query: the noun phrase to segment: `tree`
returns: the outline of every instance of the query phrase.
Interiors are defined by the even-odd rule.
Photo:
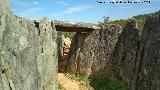
[[[98,21],[98,25],[99,27],[103,27],[104,24],[108,23],[110,17],[106,16],[103,16],[103,21],[101,22],[102,21]]]
[[[104,23],[107,23],[108,22],[110,17],[107,16],[103,16]]]

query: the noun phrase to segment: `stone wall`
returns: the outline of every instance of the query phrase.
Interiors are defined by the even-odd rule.
[[[21,18],[15,17],[11,12],[8,5],[6,0],[1,0],[2,4],[0,7],[0,90],[57,90],[57,57],[56,32],[54,24],[54,22],[49,22],[47,18],[43,18],[42,20],[38,21],[32,21]]]
[[[57,29],[63,29],[64,27],[68,30],[73,29],[71,30],[77,32],[72,39],[70,51],[67,57],[67,72],[74,74],[78,74],[99,75],[110,76],[112,80],[117,80],[125,83],[129,90],[160,90],[160,50],[159,46],[160,36],[160,16],[152,16],[148,17],[145,23],[144,28],[141,35],[136,27],[137,26],[135,22],[129,22],[127,26],[123,28],[117,25],[111,25],[105,26],[102,30],[98,30],[99,28],[92,27],[95,25],[84,25],[78,24],[79,26],[73,24],[61,25],[64,23],[58,23],[54,21],[49,21],[46,17],[38,21],[33,21],[18,17],[13,15],[7,2],[7,0],[1,0],[0,7],[0,90],[57,90],[57,72],[58,56],[60,53],[60,48],[56,45],[60,45],[56,30],[55,25],[57,25]],[[76,30],[81,30],[85,32],[83,32]],[[59,49],[59,52],[56,51]]]
[[[132,21],[128,23],[128,25],[122,29],[120,27],[113,25],[105,26],[107,27],[102,30],[96,30],[92,32],[88,33],[76,33],[72,40],[71,48],[69,53],[68,56],[68,62],[67,71],[74,74],[81,74],[98,75],[102,75],[111,77],[112,80],[120,81],[126,84],[126,86],[130,90],[159,90],[160,88],[160,74],[159,69],[160,61],[159,57],[160,51],[159,47],[160,35],[160,16],[151,16],[149,17],[148,17],[145,23],[144,28],[142,31],[138,30],[136,26],[137,26],[135,22]]]
[[[84,33],[76,33],[72,40],[71,47],[70,51],[68,55],[68,64],[67,71],[71,73],[84,74],[92,74],[97,75],[95,74],[105,73],[101,71],[112,63],[110,63],[110,57],[112,53],[114,50],[114,48],[118,39],[118,37],[121,32],[121,27],[116,25],[111,25],[102,30],[96,30],[92,32]],[[109,73],[109,69],[107,67],[108,71]]]

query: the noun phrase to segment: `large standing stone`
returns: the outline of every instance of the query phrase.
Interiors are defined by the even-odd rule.
[[[44,18],[42,20],[38,21],[32,21],[21,18],[20,18],[13,16],[10,10],[6,0],[1,0],[0,13],[0,90],[57,90],[57,54],[56,37],[56,33],[55,29],[54,24],[53,22],[49,22],[48,19]]]
[[[150,16],[152,17],[148,17],[145,23],[144,28],[142,35],[141,44],[141,50],[139,60],[138,66],[139,64],[138,71],[138,76],[135,88],[135,90],[160,90],[160,16]]]
[[[111,63],[110,69],[111,67],[111,75],[109,75],[113,77],[113,80],[118,80],[126,83],[128,85],[125,87],[131,87],[134,80],[136,73],[137,75],[136,70],[136,65],[139,53],[138,54],[139,49],[140,39],[139,31],[140,30],[136,29],[136,22],[130,21],[123,29],[123,30],[120,36],[119,37],[118,42],[116,44],[114,52],[113,51],[112,57],[109,58],[112,60],[110,60],[112,64]]]
[[[112,53],[114,50],[115,45],[118,39],[118,37],[121,32],[121,27],[114,25],[110,25],[103,30],[96,30],[92,32],[86,33],[76,33],[72,40],[71,48],[70,51],[68,55],[68,66],[67,68],[68,72],[72,73],[83,74],[92,74],[94,75],[99,74],[97,75],[105,73],[103,71],[106,66],[109,66],[110,62],[110,57]],[[107,69],[109,70],[108,67]]]

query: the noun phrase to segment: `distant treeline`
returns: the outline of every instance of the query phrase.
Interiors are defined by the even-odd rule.
[[[154,13],[145,14],[141,15],[133,16],[133,18],[144,18],[145,16],[145,18],[150,15],[159,14],[160,14],[160,10]]]
[[[102,22],[98,22],[98,26],[103,27],[103,25],[108,24],[117,24],[122,26],[123,28],[127,23],[128,21],[133,20],[139,23],[138,24],[139,29],[142,29],[144,25],[144,23],[147,17],[151,15],[160,15],[160,10],[154,13],[145,14],[141,15],[133,16],[132,18],[124,19],[117,20],[111,21],[110,22],[109,17],[103,17],[104,20]]]
[[[110,24],[114,24],[121,25],[123,27],[131,20],[133,20],[139,23],[138,24],[139,29],[142,29],[144,25],[144,23],[147,17],[151,15],[156,15],[154,14],[159,15],[160,15],[160,10],[154,13],[145,14],[141,15],[133,16],[132,18],[124,19],[117,20],[111,21],[110,22],[109,17],[103,17],[104,20],[102,22],[98,22],[98,26],[103,27],[103,25]],[[58,32],[58,36],[60,36],[64,35],[66,37],[70,37],[71,38],[72,37],[74,33],[72,32]]]

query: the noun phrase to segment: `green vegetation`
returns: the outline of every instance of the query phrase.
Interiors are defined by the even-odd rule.
[[[114,82],[106,77],[90,77],[91,80],[90,85],[96,90],[128,90],[124,87],[125,86],[120,83]]]
[[[74,79],[72,80],[76,80],[80,82],[84,85],[86,86],[90,86],[94,88],[96,90],[128,90],[124,87],[125,86],[120,83],[114,82],[106,77],[92,77],[88,75],[73,75],[66,73],[65,75],[69,78]]]
[[[143,28],[144,23],[146,19],[146,17],[142,17],[144,18],[137,18],[123,19],[111,21],[107,20],[109,21],[99,22],[98,26],[99,25],[101,27],[104,25],[108,24],[112,24],[121,25],[122,27],[126,26],[129,21],[132,20],[138,22],[139,27],[138,25],[139,28]]]
[[[144,25],[146,18],[151,15],[160,15],[160,10],[154,13],[145,14],[141,15],[133,16],[132,18],[124,19],[117,20],[111,21],[110,22],[109,17],[103,17],[103,21],[101,22],[99,22],[98,26],[102,27],[103,25],[108,24],[118,24],[122,26],[122,27],[127,26],[125,25],[129,22],[128,21],[132,20],[138,22],[138,25],[139,29],[142,29]]]
[[[58,90],[65,90],[62,86],[62,85],[58,83]]]
[[[72,75],[68,73],[65,73],[65,75],[69,78],[80,82],[84,84],[82,85],[89,85],[90,82],[89,75]]]
[[[71,38],[73,34],[73,32],[57,32],[57,35],[60,36],[65,35],[63,36],[67,37]]]

